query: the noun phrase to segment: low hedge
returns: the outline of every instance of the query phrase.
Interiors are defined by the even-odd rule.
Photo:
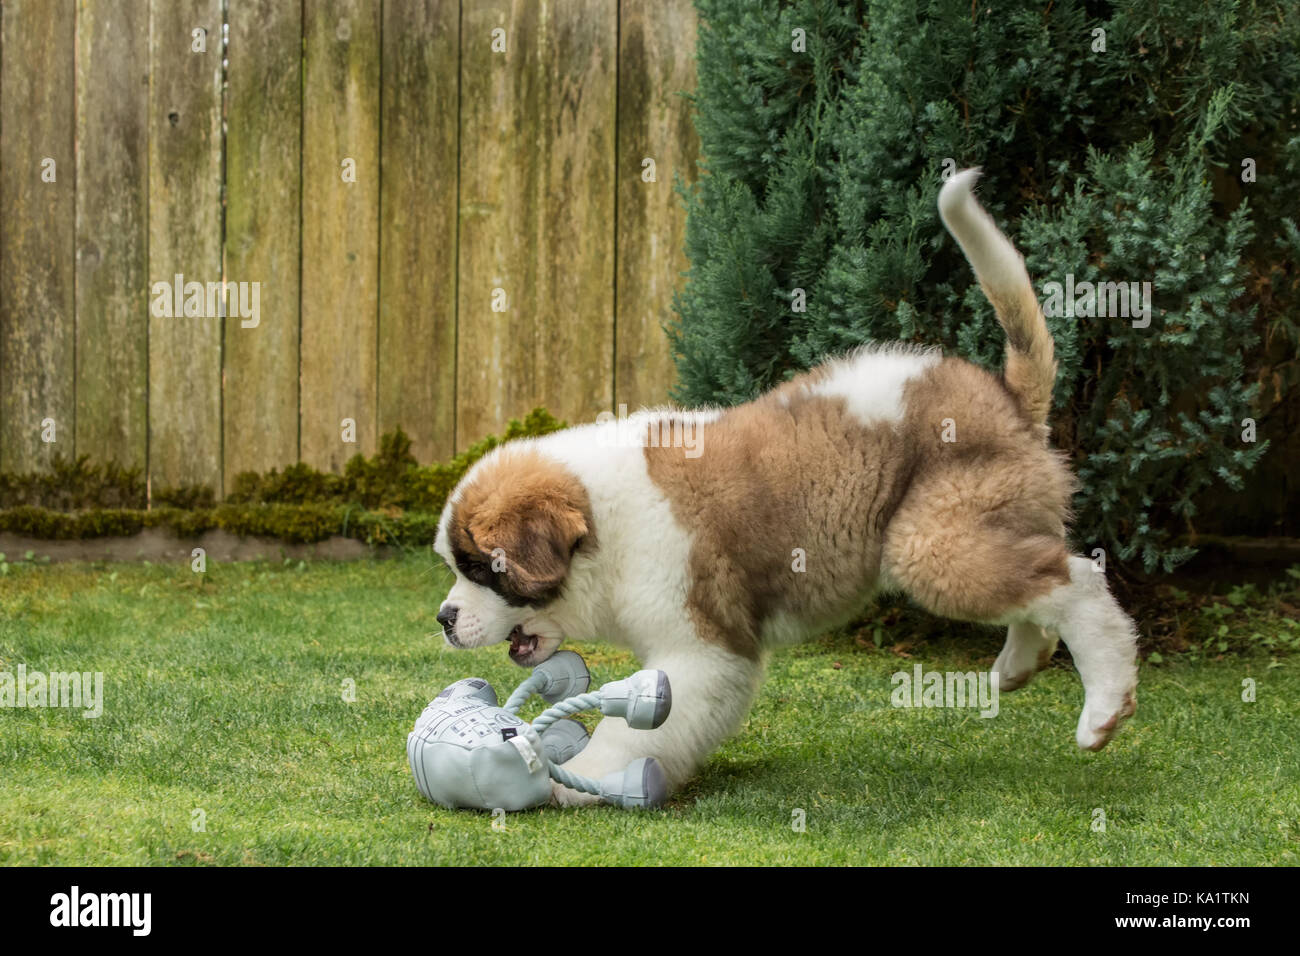
[[[226,500],[217,504],[211,488],[196,486],[160,490],[149,503],[140,470],[91,463],[87,458],[56,459],[50,472],[20,475],[0,472],[0,531],[38,539],[70,540],[135,535],[148,528],[164,528],[184,538],[220,529],[242,536],[271,536],[290,543],[312,543],[338,534],[378,545],[417,546],[432,543],[445,499],[472,464],[499,444],[518,438],[543,435],[566,426],[539,407],[521,420],[511,420],[502,436],[487,436],[447,462],[421,466],[411,454],[409,437],[399,428],[382,436],[376,456],[354,455],[341,474],[322,472],[303,462],[263,474],[249,472],[238,475]]]

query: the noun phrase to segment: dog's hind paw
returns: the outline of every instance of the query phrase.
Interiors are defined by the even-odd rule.
[[[1016,639],[1011,634],[991,669],[999,675],[998,688],[1000,692],[1010,692],[1025,686],[1036,673],[1047,667],[1057,648],[1058,640],[1054,637],[1049,637],[1040,628],[1032,628],[1033,640]],[[1023,632],[1030,625],[1019,625]]]
[[[1113,708],[1109,715],[1100,719],[1094,716],[1092,710],[1086,703],[1076,731],[1076,741],[1080,749],[1091,751],[1097,751],[1103,748],[1113,737],[1123,722],[1136,712],[1136,690],[1129,690],[1117,710]]]

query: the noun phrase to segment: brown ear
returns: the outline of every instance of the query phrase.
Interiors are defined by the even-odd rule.
[[[559,464],[528,451],[504,455],[478,477],[473,486],[463,492],[457,511],[472,549],[490,563],[498,588],[511,603],[540,603],[556,597],[565,580],[573,552],[592,535],[588,498],[580,481]]]
[[[488,520],[470,521],[469,530],[478,548],[492,561],[495,571],[504,562],[505,583],[510,592],[531,603],[543,602],[556,596],[567,575],[572,554],[590,529],[582,511],[565,502],[532,501],[529,507],[512,508],[501,512]]]

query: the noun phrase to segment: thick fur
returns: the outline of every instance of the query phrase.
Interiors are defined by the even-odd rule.
[[[667,671],[673,688],[673,712],[657,731],[632,731],[619,721],[603,721],[571,768],[598,778],[643,755],[659,758],[673,787],[681,784],[744,719],[760,681],[767,652],[850,619],[882,590],[901,591],[940,616],[1007,625],[1007,643],[994,666],[1004,691],[1021,686],[1048,661],[1059,637],[1070,647],[1086,690],[1075,740],[1086,750],[1103,747],[1136,705],[1135,630],[1088,560],[1068,555],[1065,534],[1073,477],[1044,439],[1055,369],[1051,339],[1021,257],[970,193],[977,173],[965,170],[940,191],[940,213],[965,252],[1008,335],[1008,362],[1001,378],[938,351],[901,346],[865,348],[820,366],[747,404],[723,411],[656,410],[505,445],[477,463],[453,492],[442,515],[436,547],[457,575],[442,611],[457,614],[445,637],[454,646],[481,646],[511,639],[511,657],[526,667],[547,658],[563,640],[605,639],[630,647],[646,666]],[[557,802],[586,803],[593,798],[556,787]],[[665,435],[694,435],[696,442],[665,442]]]

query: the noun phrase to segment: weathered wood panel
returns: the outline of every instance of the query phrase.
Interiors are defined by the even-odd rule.
[[[619,66],[618,148],[618,247],[615,376],[615,401],[634,408],[666,402],[675,371],[663,324],[671,318],[672,295],[688,265],[684,252],[685,213],[674,187],[675,175],[694,182],[699,145],[691,116],[691,102],[682,94],[696,87],[695,58],[696,15],[691,0],[621,0]],[[646,182],[646,158],[653,160],[655,182]]]
[[[76,114],[77,146],[76,244],[76,450],[96,462],[115,461],[144,470],[148,459],[148,205],[149,7],[134,0],[82,0],[77,9]]]
[[[693,178],[696,143],[683,90],[693,86],[694,15],[689,0],[383,0],[235,0],[229,7],[228,130],[222,130],[221,0],[79,0],[77,4],[5,0],[0,28],[0,429],[0,468],[41,468],[55,451],[146,465],[154,486],[202,482],[220,493],[238,472],[303,460],[335,470],[393,426],[406,428],[422,461],[441,459],[540,403],[578,423],[606,408],[662,401],[673,371],[662,329],[680,276],[683,216],[672,188],[674,173]],[[256,327],[211,313],[207,286],[224,280],[259,284]],[[175,309],[175,276],[201,285],[198,314],[154,315],[160,297]],[[43,418],[55,418],[58,444],[39,441]],[[42,183],[40,161],[56,161],[56,181]],[[354,420],[356,443],[343,441],[342,420]],[[641,178],[646,157],[656,161],[656,182]],[[206,51],[195,51],[193,30],[206,29]],[[499,288],[507,309],[492,309]]]
[[[356,452],[372,452],[377,444],[377,384],[380,59],[380,6],[365,0],[315,0],[305,5],[304,140],[303,144],[301,381],[300,440],[302,459],[318,467],[338,469]],[[355,443],[345,443],[341,423],[345,418],[355,421]],[[344,181],[345,164],[351,162],[355,181]]]
[[[383,22],[379,348],[379,432],[401,426],[411,438],[413,452],[420,461],[444,460],[454,454],[456,306],[459,3],[455,0],[385,0]]]
[[[246,283],[249,294],[257,282],[256,314],[236,314],[233,308],[225,324],[224,427],[224,473],[227,488],[240,471],[263,471],[299,460],[300,191],[302,115],[301,49],[302,18],[300,5],[273,0],[239,0],[229,5],[228,116],[226,139],[226,275],[232,283]],[[254,312],[249,302],[243,313]]]
[[[532,361],[534,331],[528,293],[536,286],[535,266],[526,237],[537,233],[539,212],[525,196],[536,176],[537,131],[529,121],[529,114],[538,107],[536,48],[538,4],[494,0],[463,6],[461,20],[458,328],[456,446],[462,449],[512,415],[526,409],[537,392]],[[494,40],[505,49],[493,51]],[[493,311],[494,300],[503,311]]]
[[[571,421],[589,421],[612,404],[615,72],[617,7],[601,0],[496,0],[464,6],[462,13],[461,56],[460,272],[458,301],[457,444],[462,447],[540,402]],[[504,293],[507,310],[492,311],[494,296]],[[506,46],[495,52],[493,31],[500,29]]]
[[[149,473],[152,487],[201,483],[221,492],[221,358],[223,321],[202,295],[186,299],[187,308],[179,315],[157,315],[161,282],[172,295],[178,274],[185,284],[221,282],[221,98],[221,0],[151,0],[149,139],[149,272],[150,290],[149,345]],[[194,30],[205,31],[205,52],[194,52]]]
[[[0,188],[0,362],[0,469],[24,471],[43,469],[57,452],[70,457],[75,451],[75,335],[74,260],[75,172],[73,151],[75,14],[72,4],[51,4],[38,0],[6,0],[0,15]],[[42,441],[43,421],[53,420],[53,442]]]

